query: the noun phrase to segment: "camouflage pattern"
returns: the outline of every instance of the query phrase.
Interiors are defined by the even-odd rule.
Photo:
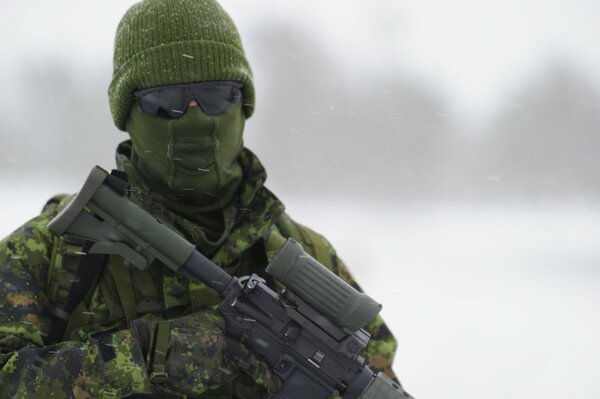
[[[91,336],[84,342],[71,341],[48,345],[45,341],[51,322],[51,304],[45,292],[48,267],[52,253],[54,239],[45,226],[55,214],[47,212],[27,223],[0,243],[0,398],[81,398],[123,397],[136,392],[151,392],[146,369],[140,349],[129,330],[121,330],[107,336],[104,345],[112,345],[114,356],[106,357],[101,355],[100,343]]]
[[[156,352],[162,353],[160,341],[164,339],[164,345],[170,349],[163,351],[166,355],[164,370],[169,377],[161,384],[156,384],[155,392],[167,397],[177,392],[184,392],[194,397],[209,391],[211,396],[232,397],[236,381],[242,373],[255,379],[260,379],[260,383],[273,391],[278,389],[280,381],[272,374],[269,368],[241,346],[227,339],[224,335],[224,322],[215,309],[208,309],[198,312],[166,322],[167,334],[161,338],[158,325],[165,322],[153,316],[146,316],[135,320],[130,324],[147,358],[147,364],[152,364],[156,357]],[[263,395],[267,392],[262,387],[259,392]],[[154,347],[154,354],[150,349]]]
[[[267,388],[276,389],[279,382],[267,367],[238,345],[223,337],[223,320],[214,309],[219,297],[201,284],[191,282],[157,263],[143,273],[126,267],[121,260],[111,257],[85,301],[73,312],[63,342],[49,342],[48,333],[53,322],[52,309],[65,301],[81,252],[81,247],[64,237],[57,237],[47,230],[47,223],[68,203],[70,196],[58,197],[41,215],[28,222],[0,243],[0,398],[117,398],[139,393],[152,393],[159,398],[228,398],[235,397],[262,398]],[[232,274],[264,273],[265,262],[275,254],[288,236],[299,241],[311,255],[351,284],[358,288],[346,267],[326,240],[315,232],[295,222],[286,214],[280,201],[263,185],[266,175],[257,158],[250,151],[243,151],[243,162],[246,179],[241,195],[225,213],[230,223],[227,234],[217,248],[206,247],[201,227],[167,209],[141,187],[132,193],[132,198],[149,211],[176,229],[201,250],[208,249],[213,260]],[[364,355],[371,366],[394,377],[391,367],[396,346],[395,340],[381,319],[377,318],[367,327],[373,337]],[[156,348],[157,337],[152,335],[159,323],[169,323],[168,346],[163,364],[157,363]],[[169,376],[165,379],[157,378],[152,373],[163,367]]]

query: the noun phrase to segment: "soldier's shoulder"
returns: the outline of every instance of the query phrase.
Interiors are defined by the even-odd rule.
[[[75,194],[60,193],[53,196],[47,200],[42,209],[42,214],[45,214],[49,215],[54,216],[59,212],[71,201]]]
[[[335,250],[331,243],[321,234],[309,227],[296,221],[290,217],[288,213],[283,213],[272,227],[268,241],[267,248],[273,250],[278,250],[287,238],[291,238],[303,245],[305,251],[324,265],[334,271],[338,268],[338,262]]]
[[[47,226],[51,219],[66,206],[73,196],[72,194],[57,194],[46,201],[41,210],[41,213],[26,222],[2,240],[1,243],[5,246],[15,242],[28,243],[29,246],[34,246],[37,241],[40,245],[44,242],[51,242],[53,238],[53,233],[48,230]]]
[[[47,227],[50,221],[69,200],[68,195],[57,195],[48,200],[44,206],[41,213],[26,222],[0,241],[0,271],[4,276],[4,280],[0,279],[0,285],[16,276],[21,276],[27,273],[32,276],[39,287],[43,287],[46,281],[48,267],[52,260],[57,241],[57,237]]]

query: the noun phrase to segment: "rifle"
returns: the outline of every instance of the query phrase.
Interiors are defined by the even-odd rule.
[[[222,299],[218,309],[225,321],[225,334],[248,348],[269,365],[282,381],[282,387],[278,392],[267,394],[267,398],[299,399],[303,398],[320,399],[337,393],[345,399],[412,399],[399,383],[380,372],[374,373],[359,354],[367,345],[371,336],[362,328],[378,314],[382,306],[365,294],[357,291],[305,252],[297,242],[289,239],[268,266],[265,271],[287,287],[281,294],[267,286],[266,281],[256,274],[239,278],[231,276],[195,249],[193,245],[130,200],[127,182],[97,166],[92,170],[80,192],[47,226],[57,235],[69,234],[93,242],[88,254],[113,254],[122,256],[127,264],[144,271],[155,259],[191,280],[199,280],[217,292]]]

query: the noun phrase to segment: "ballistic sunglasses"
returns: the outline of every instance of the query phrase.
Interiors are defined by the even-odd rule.
[[[138,99],[138,105],[140,110],[145,113],[164,116],[172,119],[176,119],[180,117],[185,113],[188,103],[193,99],[195,99],[204,112],[209,115],[218,115],[227,111],[231,106],[242,102],[241,83],[233,81],[213,81],[209,82],[185,84],[169,85],[140,90],[134,92],[135,97]]]

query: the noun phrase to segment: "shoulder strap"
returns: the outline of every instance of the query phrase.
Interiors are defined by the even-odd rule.
[[[73,283],[70,288],[67,298],[62,308],[55,307],[53,310],[53,315],[55,319],[51,326],[48,337],[51,342],[58,342],[62,341],[69,318],[75,309],[84,299],[93,286],[94,283],[100,274],[103,265],[105,261],[106,255],[87,253],[93,244],[91,241],[87,241],[84,245]]]
[[[111,255],[108,269],[113,278],[121,304],[122,306],[128,323],[136,317],[136,312],[137,300],[131,277],[131,269],[124,264],[123,258],[117,255]]]

